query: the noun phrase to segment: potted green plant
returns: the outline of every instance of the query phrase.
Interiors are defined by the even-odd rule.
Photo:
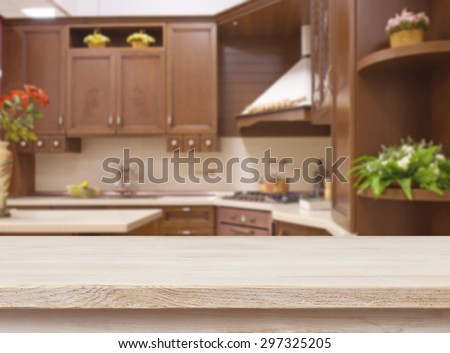
[[[88,45],[89,48],[105,48],[111,42],[110,38],[102,34],[100,29],[95,29],[93,34],[91,34],[87,35],[84,39],[84,43]]]
[[[386,31],[390,39],[390,43],[392,48],[416,44],[423,42],[425,35],[425,31],[428,30],[430,23],[429,19],[424,12],[416,14],[406,9],[404,9],[401,14],[397,14],[389,20],[386,27]]]
[[[155,38],[149,35],[144,31],[146,30],[140,30],[139,32],[131,34],[127,39],[127,43],[131,44],[133,48],[145,48],[149,47],[149,45],[153,44],[157,43],[156,42]]]
[[[384,193],[386,189],[392,187],[401,188],[406,196],[409,200],[413,200],[413,188],[425,189],[433,192],[439,195],[443,195],[443,190],[450,189],[450,160],[443,155],[441,147],[425,141],[416,142],[409,137],[406,141],[402,141],[401,145],[389,147],[384,147],[377,157],[365,155],[353,161],[356,165],[351,172],[356,178],[355,188],[357,186],[359,194],[369,188],[377,198]]]
[[[0,217],[9,217],[9,212],[6,205],[6,202],[9,195],[9,189],[12,173],[13,155],[8,148],[10,141],[16,142],[21,141],[37,140],[37,136],[33,131],[35,121],[44,117],[41,108],[45,108],[49,103],[49,98],[46,92],[32,85],[25,85],[23,89],[15,89],[0,97],[0,125],[2,132],[2,139],[0,142]]]

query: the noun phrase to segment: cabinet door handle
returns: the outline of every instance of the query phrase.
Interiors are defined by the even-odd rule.
[[[58,122],[59,126],[63,126],[64,122],[64,120],[63,116],[60,116],[58,120]]]
[[[122,120],[121,116],[118,116],[117,119],[117,125],[120,126],[122,125]]]
[[[108,120],[109,127],[110,126],[114,125],[113,124],[113,118],[111,115]]]
[[[213,144],[212,143],[211,139],[207,139],[205,142],[205,144],[208,148],[209,147]]]
[[[238,235],[254,235],[255,233],[255,231],[253,230],[245,229],[231,228],[230,230],[234,233]]]
[[[167,122],[170,127],[172,124],[172,117],[170,114],[167,119]]]
[[[195,140],[191,139],[189,139],[188,142],[188,146],[192,147],[195,146]]]
[[[176,139],[172,139],[171,141],[171,145],[174,147],[178,146],[178,140]]]
[[[27,142],[25,141],[21,141],[20,143],[20,147],[24,148],[25,147],[27,146]]]
[[[44,142],[42,140],[38,140],[36,143],[37,147],[39,147],[40,148],[44,146]]]
[[[59,140],[54,140],[53,142],[53,146],[56,148],[60,147],[61,144]]]
[[[181,209],[183,210],[181,211],[186,212],[190,212],[193,210],[189,207],[185,207]]]

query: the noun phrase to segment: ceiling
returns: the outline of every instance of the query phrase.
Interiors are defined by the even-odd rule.
[[[47,8],[51,7],[55,8],[58,17],[69,16],[145,16],[212,16],[222,12],[249,0],[159,0],[158,0],[0,0],[0,14],[6,18],[18,18],[27,17],[22,13],[21,9],[26,8]]]

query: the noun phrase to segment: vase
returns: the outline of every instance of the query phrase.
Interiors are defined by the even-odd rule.
[[[135,48],[139,48],[137,49],[143,48],[147,48],[150,46],[146,43],[141,41],[134,41],[132,42],[131,43],[132,47]]]
[[[424,29],[412,29],[410,30],[404,30],[394,33],[390,37],[390,44],[392,48],[413,45],[421,43],[424,41],[425,33]]]
[[[11,182],[12,174],[13,160],[13,156],[12,152],[8,148],[9,144],[8,142],[0,141],[0,218],[5,218],[10,216],[9,210],[7,206],[7,201],[9,194],[9,190]]]

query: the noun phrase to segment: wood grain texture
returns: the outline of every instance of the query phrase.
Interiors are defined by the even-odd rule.
[[[331,333],[335,332],[362,333],[442,333],[450,333],[450,310],[416,310],[394,309],[385,310],[373,309],[347,310],[162,310],[135,310],[0,310],[0,332],[7,333],[23,332],[30,333],[113,333],[117,332],[136,333],[165,333],[186,332],[187,328],[191,332],[261,333],[265,332],[278,333],[294,332],[305,333]]]
[[[83,308],[152,309],[317,309],[355,308],[450,309],[450,239],[429,237],[346,238],[310,237],[306,238],[256,237],[98,237],[83,238],[62,237],[2,237],[0,241],[0,308],[67,309]]]

